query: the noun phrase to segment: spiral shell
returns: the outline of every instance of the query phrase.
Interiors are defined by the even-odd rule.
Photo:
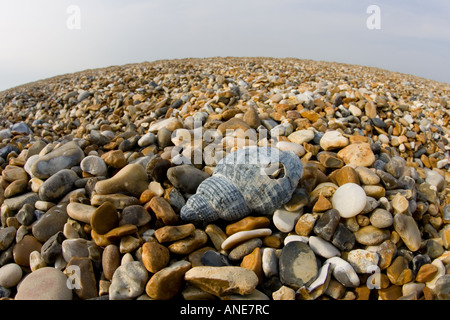
[[[276,148],[254,146],[236,150],[220,161],[216,167],[212,176],[203,181],[197,189],[196,194],[191,196],[181,210],[181,219],[190,222],[203,222],[208,223],[220,219],[231,221],[242,218],[250,214],[269,215],[278,208],[289,201],[303,173],[303,167],[298,156],[291,152],[282,151]]]

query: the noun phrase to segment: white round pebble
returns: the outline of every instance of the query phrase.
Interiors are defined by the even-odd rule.
[[[80,238],[80,237],[78,233],[72,225],[72,224],[69,223],[65,223],[63,229],[63,233],[66,239],[73,239]]]
[[[341,217],[345,218],[349,218],[353,217],[357,215],[364,209],[366,205],[367,199],[366,195],[363,189],[358,185],[354,183],[346,183],[338,188],[335,192],[332,198],[332,202],[333,208],[339,211]]]
[[[121,261],[121,265],[124,265],[130,262],[133,262],[134,260],[133,256],[129,253],[125,253],[122,258]]]
[[[424,283],[411,282],[404,284],[402,287],[402,292],[403,296],[406,296],[412,294],[416,294],[416,297],[419,297],[422,293],[422,291],[425,286],[425,284]]]
[[[273,220],[274,225],[282,232],[286,232],[287,233],[293,230],[297,221],[301,214],[296,212],[290,212],[286,210],[282,209],[278,209],[274,211]]]
[[[349,106],[349,110],[352,114],[352,115],[356,117],[360,117],[362,115],[362,111],[357,106],[352,104],[352,105]]]
[[[22,277],[23,272],[21,267],[15,263],[10,263],[5,265],[0,268],[0,286],[4,287],[5,288],[10,288],[15,286],[18,284]]]
[[[31,170],[31,168],[35,162],[39,159],[39,155],[37,154],[30,156],[27,160],[24,166],[24,170],[32,177],[33,177]]]
[[[172,164],[176,165],[191,164],[191,160],[183,155],[181,154],[176,154],[171,160]]]

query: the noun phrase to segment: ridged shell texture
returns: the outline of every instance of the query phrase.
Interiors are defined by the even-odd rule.
[[[276,148],[266,147],[251,147],[236,150],[220,161],[214,170],[213,175],[202,182],[197,189],[196,194],[192,195],[181,210],[181,220],[197,223],[201,222],[208,223],[220,219],[232,221],[245,217],[251,213],[257,215],[270,215],[278,208],[289,201],[303,173],[303,167],[299,157],[292,152],[282,151]]]

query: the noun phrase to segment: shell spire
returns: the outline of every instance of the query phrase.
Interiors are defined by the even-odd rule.
[[[202,182],[197,189],[196,193],[188,199],[180,214],[182,220],[196,223],[201,222],[208,223],[220,219],[231,221],[239,219],[250,214],[270,215],[278,208],[289,201],[303,173],[303,167],[299,157],[292,152],[282,151],[276,148],[252,146],[236,150],[220,161],[214,170],[213,175]]]

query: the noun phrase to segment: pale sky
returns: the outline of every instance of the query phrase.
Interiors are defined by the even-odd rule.
[[[370,0],[242,0],[213,1],[209,0],[0,0],[0,91],[22,84],[58,75],[107,66],[175,58],[228,56],[289,57],[372,66],[450,83],[450,0],[417,1],[413,0],[380,1]],[[366,22],[372,16],[366,10],[371,4],[380,7],[380,29],[369,29]],[[70,9],[72,5],[79,9],[79,15]]]

